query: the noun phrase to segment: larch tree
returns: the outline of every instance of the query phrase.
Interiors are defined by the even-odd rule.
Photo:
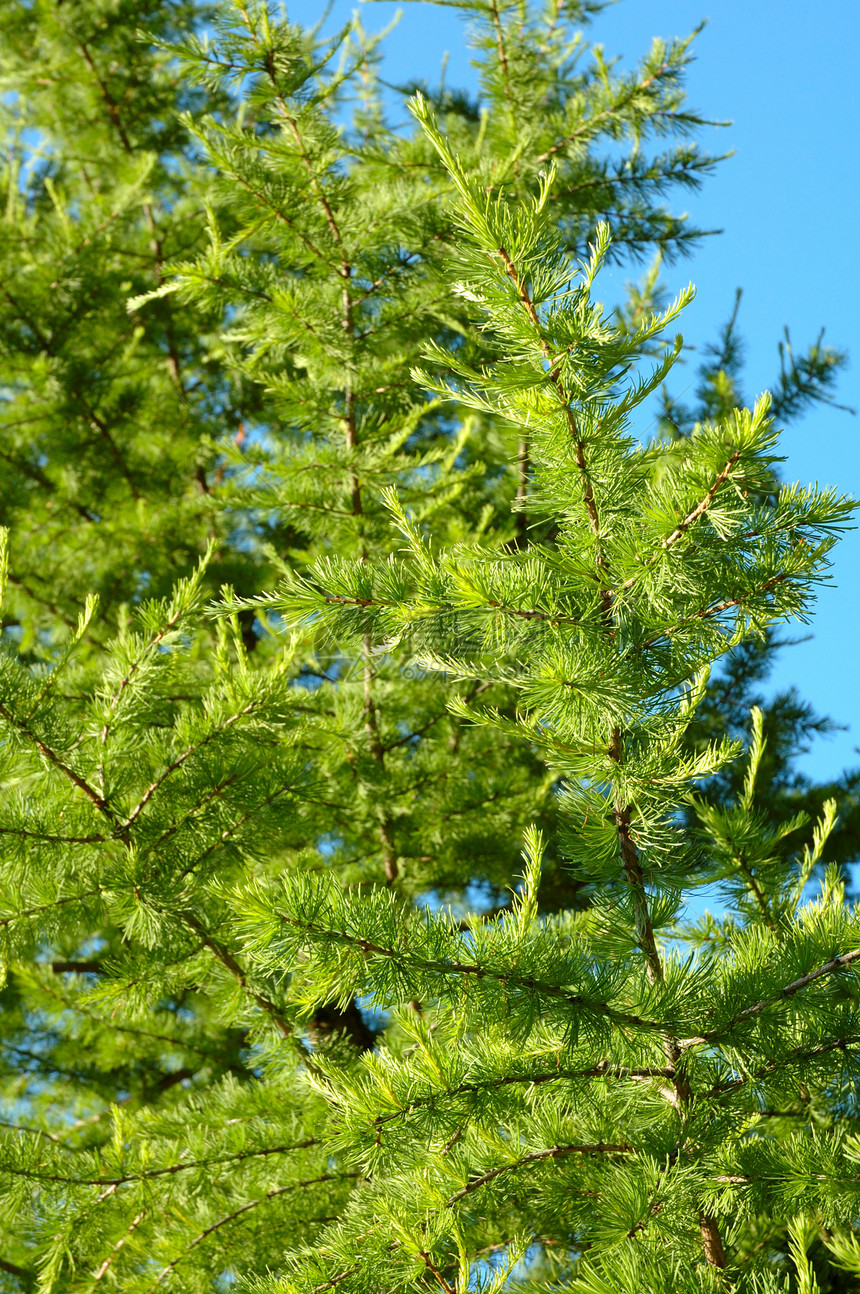
[[[13,1291],[186,1290],[552,1290],[849,1289],[860,1272],[854,1119],[857,929],[837,867],[854,857],[856,783],[844,780],[839,837],[832,800],[792,772],[796,745],[826,724],[792,695],[748,712],[777,624],[805,614],[851,504],[834,493],[779,485],[775,425],[830,397],[843,357],[820,342],[784,364],[772,394],[743,409],[735,320],[706,359],[694,409],[665,396],[654,438],[635,439],[635,411],[662,389],[681,353],[656,262],[614,312],[591,299],[601,264],[657,255],[671,266],[701,235],[664,203],[715,165],[691,137],[705,124],[683,101],[690,41],[656,42],[636,72],[619,74],[581,34],[600,4],[466,0],[481,79],[478,99],[443,91],[412,99],[410,125],[391,126],[376,42],[357,22],[327,44],[259,5],[9,0],[0,56],[6,147],[2,265],[3,653],[0,657],[2,928],[0,1284]],[[716,882],[726,914],[684,923],[686,900]]]

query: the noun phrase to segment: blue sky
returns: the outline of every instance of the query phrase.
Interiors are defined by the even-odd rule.
[[[853,361],[838,392],[839,402],[860,408],[860,330],[856,305],[860,283],[856,248],[860,183],[856,150],[860,127],[860,8],[848,0],[818,0],[814,8],[804,0],[620,0],[595,19],[589,37],[625,63],[635,63],[655,36],[684,36],[706,18],[688,80],[690,105],[709,118],[732,121],[730,129],[707,131],[703,142],[714,152],[736,150],[698,194],[678,199],[699,225],[725,231],[705,242],[690,260],[665,270],[666,283],[675,290],[692,278],[698,293],[680,326],[693,346],[709,340],[731,311],[736,286],[745,289],[739,324],[747,340],[747,395],[751,399],[777,375],[776,345],[786,324],[798,350],[813,340],[824,325],[829,342],[850,352]],[[845,536],[834,560],[833,586],[822,590],[812,628],[790,627],[789,636],[812,632],[812,640],[784,652],[772,679],[775,686],[795,685],[819,710],[850,726],[848,731],[818,743],[803,765],[816,777],[827,777],[860,760],[860,691],[855,682],[860,655],[860,530]],[[438,79],[443,56],[448,52],[447,84],[475,88],[462,21],[453,9],[409,2],[385,44],[387,80]],[[834,484],[860,497],[860,418],[832,409],[818,409],[787,430],[783,440],[785,479]],[[385,1],[360,5],[364,27],[376,31],[391,21],[401,6]],[[288,5],[289,20],[310,26],[323,15],[321,0],[293,0]],[[335,0],[326,30],[346,21],[356,7],[354,0]]]

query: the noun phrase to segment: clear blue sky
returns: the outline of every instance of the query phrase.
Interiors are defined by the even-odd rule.
[[[714,152],[736,150],[698,195],[678,197],[700,226],[723,229],[688,260],[665,271],[669,285],[676,289],[692,278],[698,293],[681,326],[693,345],[709,340],[731,311],[736,286],[745,289],[740,324],[748,343],[747,392],[751,398],[771,382],[777,371],[776,344],[786,323],[798,349],[814,339],[823,325],[832,344],[849,350],[853,361],[837,394],[840,402],[860,408],[860,330],[858,326],[860,169],[856,146],[860,133],[860,6],[846,0],[694,0],[620,0],[595,19],[589,37],[625,63],[635,63],[655,36],[684,36],[706,18],[688,80],[690,105],[709,118],[732,121],[729,130],[709,131],[703,141]],[[843,539],[834,562],[833,586],[822,591],[811,630],[790,627],[789,634],[812,632],[812,641],[785,651],[772,679],[776,687],[794,684],[819,710],[850,726],[848,732],[818,743],[804,767],[821,779],[860,761],[860,689],[856,682],[860,660],[860,530]],[[452,9],[408,2],[386,44],[385,78],[396,82],[419,77],[437,83],[443,55],[449,53],[447,84],[475,88],[462,21]],[[783,437],[784,478],[832,484],[860,497],[860,417],[821,408],[794,425]],[[386,1],[360,5],[365,28],[376,31],[391,21],[399,6]],[[321,0],[290,0],[289,20],[312,25],[323,15]],[[356,6],[353,0],[335,0],[327,31],[348,20]]]

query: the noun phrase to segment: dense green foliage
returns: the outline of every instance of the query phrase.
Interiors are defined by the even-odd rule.
[[[671,266],[699,235],[663,202],[711,170],[682,90],[690,42],[656,43],[635,73],[619,74],[576,30],[602,6],[558,0],[541,12],[510,1],[470,0],[481,98],[424,90],[407,125],[391,126],[375,41],[356,23],[328,46],[259,6],[204,7],[167,0],[6,0],[0,70],[6,143],[0,335],[3,579],[0,1026],[0,1289],[41,1291],[506,1289],[675,1290],[857,1287],[856,961],[860,933],[835,868],[856,856],[856,780],[832,789],[809,786],[792,767],[797,748],[825,724],[792,693],[750,710],[780,622],[805,615],[851,504],[832,492],[779,486],[777,425],[830,394],[843,357],[820,343],[784,361],[772,395],[744,410],[735,319],[706,359],[692,409],[665,393],[682,346],[664,335],[687,296],[667,307],[656,262],[616,311],[592,297],[601,264],[657,254]],[[725,914],[685,922],[685,905],[703,884],[718,885]],[[663,407],[653,439],[636,440],[637,410],[658,393]]]

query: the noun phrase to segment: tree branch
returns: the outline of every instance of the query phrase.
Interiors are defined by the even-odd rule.
[[[116,826],[117,820],[107,801],[80,775],[71,768],[49,747],[43,742],[20,720],[0,702],[0,716],[33,745],[43,757],[56,767],[67,779],[87,796],[103,816]]]
[[[435,1105],[442,1098],[450,1098],[487,1091],[514,1085],[537,1086],[550,1082],[583,1078],[601,1078],[621,1080],[647,1081],[656,1079],[669,1080],[673,1075],[673,1070],[654,1068],[632,1069],[621,1066],[611,1066],[600,1064],[590,1068],[575,1070],[554,1069],[535,1073],[506,1075],[495,1078],[447,1087],[437,1093],[414,1099],[400,1109],[390,1113],[377,1116],[373,1121],[374,1126],[379,1127],[407,1115],[416,1109]]]
[[[362,1176],[359,1172],[339,1174],[324,1173],[318,1177],[297,1182],[284,1186],[272,1188],[262,1196],[245,1204],[218,1219],[193,1239],[180,1254],[164,1267],[148,1290],[153,1290],[200,1244],[218,1229],[242,1217],[252,1210],[269,1201],[292,1191],[305,1188],[322,1182],[355,1179]]]
[[[467,1185],[448,1199],[445,1207],[450,1208],[469,1194],[505,1173],[529,1164],[572,1155],[629,1154],[633,1152],[633,1147],[626,1143],[611,1144],[602,1142],[589,1145],[554,1146],[544,1150],[530,1152],[514,1162],[498,1166],[484,1174],[469,1181]]]
[[[600,599],[602,616],[608,628],[612,623],[612,598],[607,559],[602,545],[600,522],[591,479],[585,457],[584,445],[574,413],[570,406],[570,398],[554,365],[552,350],[545,338],[534,303],[513,262],[506,249],[500,246],[497,253],[538,336],[541,348],[550,367],[547,376],[556,390],[568,424],[583,491],[583,499],[595,545],[595,561],[601,578]]]
[[[166,780],[176,771],[194,754],[254,709],[258,703],[254,700],[250,702],[241,710],[236,712],[221,724],[217,726],[198,742],[190,746],[179,756],[169,764],[144,792],[136,805],[122,824],[122,830],[126,833],[148,802]]]
[[[757,1016],[768,1007],[791,997],[819,979],[848,967],[860,957],[860,947],[843,954],[839,954],[823,965],[795,980],[770,997],[763,999],[739,1012],[725,1024],[695,1036],[682,1040],[680,1046],[684,1049],[709,1043],[725,1035],[744,1022]]]
[[[583,125],[555,142],[550,148],[536,158],[536,163],[541,164],[550,160],[565,147],[579,138],[594,134],[601,119],[613,117],[630,104],[637,94],[647,89],[664,74],[668,66],[665,62],[653,73],[643,80],[634,84],[626,94],[610,106],[586,120]]]
[[[108,1271],[113,1262],[130,1237],[147,1215],[148,1210],[144,1208],[132,1221],[125,1232],[113,1246],[110,1252],[95,1273],[94,1282],[100,1282]]]
[[[274,1003],[250,985],[246,973],[230,951],[214,938],[193,913],[186,911],[181,914],[181,919],[198,934],[202,942],[222,965],[226,968],[245,992],[272,1020],[282,1037],[298,1047],[306,1064],[309,1062],[309,1055],[296,1038],[291,1024],[282,1014]]]
[[[78,1178],[59,1174],[51,1174],[5,1166],[2,1171],[30,1180],[51,1182],[71,1186],[117,1187],[160,1177],[173,1175],[199,1167],[217,1167],[221,1165],[269,1155],[282,1154],[313,1147],[319,1144],[319,1138],[311,1138],[294,1144],[248,1150],[225,1156],[177,1163],[135,1174],[127,1174],[117,1177]]]
[[[739,449],[732,454],[704,497],[700,502],[678,525],[671,535],[662,541],[661,548],[664,552],[670,549],[705,512],[712,502],[721,485],[727,480],[733,467],[740,457],[742,451]],[[614,591],[615,596],[626,591],[636,583],[644,572],[655,564],[659,558],[659,553],[647,562],[642,570],[629,578]]]
[[[502,972],[457,960],[437,961],[415,956],[404,958],[401,950],[383,946],[346,931],[332,931],[288,917],[282,912],[277,914],[281,921],[307,933],[336,939],[359,948],[364,952],[382,956],[433,974],[470,976],[479,979],[490,979],[507,985],[518,986],[559,999],[574,1007],[601,1015],[617,1024],[641,1028],[651,1031],[663,1032],[664,1025],[616,1009],[605,1003],[595,1003],[578,994],[572,994],[563,988],[537,980],[531,977]]]
[[[766,581],[760,588],[750,593],[738,596],[710,606],[696,612],[673,625],[661,631],[635,648],[638,653],[653,646],[663,638],[668,637],[698,620],[710,619],[734,607],[740,607],[755,596],[761,596],[767,593],[778,584],[790,578],[788,572],[782,572]]]

